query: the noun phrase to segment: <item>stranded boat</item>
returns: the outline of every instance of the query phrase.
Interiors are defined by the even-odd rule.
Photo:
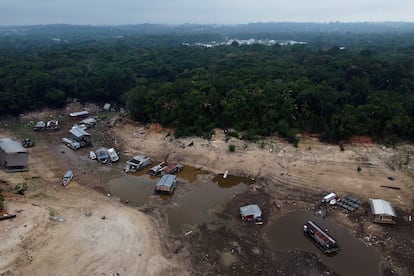
[[[64,175],[61,181],[61,183],[63,186],[67,186],[69,183],[73,178],[73,173],[70,169],[70,171],[67,171]]]
[[[316,223],[312,221],[308,221],[304,226],[303,231],[304,229],[304,234],[310,238],[325,254],[334,253],[335,253],[341,249],[337,243],[337,241],[324,230],[319,227]]]

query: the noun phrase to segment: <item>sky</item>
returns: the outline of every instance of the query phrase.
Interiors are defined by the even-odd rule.
[[[103,0],[0,0],[0,26],[18,25],[51,24],[102,25],[116,25],[150,23],[171,24],[182,24],[186,23],[203,24],[242,24],[256,22],[360,22],[398,21],[414,22],[414,0],[104,0]]]

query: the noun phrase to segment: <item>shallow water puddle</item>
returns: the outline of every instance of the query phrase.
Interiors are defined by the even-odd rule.
[[[186,180],[189,182],[193,182],[197,180],[197,176],[201,174],[207,174],[207,172],[199,168],[192,167],[185,164],[183,170],[178,173],[177,175],[178,177]]]
[[[112,194],[116,195],[123,202],[127,201],[130,205],[135,206],[140,206],[144,205],[147,201],[150,195],[152,195],[154,191],[154,186],[159,178],[153,178],[148,175],[144,175],[139,176],[133,175],[125,175],[111,180],[106,184]]]
[[[219,185],[219,183],[210,183],[201,185],[184,197],[178,200],[179,207],[172,208],[167,211],[168,215],[169,224],[172,231],[177,233],[181,232],[184,228],[189,229],[185,226],[212,222],[214,219],[214,210],[218,204],[223,202],[228,199],[233,195],[248,189],[248,185],[242,182],[246,179],[244,179],[237,177],[234,179],[227,179],[231,185]]]
[[[359,240],[347,232],[347,230],[339,226],[328,218],[324,219],[317,217],[310,211],[296,211],[286,215],[277,221],[267,229],[266,234],[270,240],[270,244],[274,249],[281,250],[293,250],[298,249],[317,253],[323,263],[324,263],[336,272],[342,275],[378,275],[379,269],[380,258],[378,254],[373,248],[369,248]],[[303,234],[303,226],[308,220],[312,220],[322,227],[328,229],[330,234],[335,238],[342,249],[337,254],[330,256],[323,254],[312,242],[312,241]]]
[[[233,187],[241,183],[248,185],[254,184],[256,182],[253,180],[248,178],[237,176],[230,175],[225,178],[224,179],[222,174],[216,176],[211,180],[216,183],[220,188],[224,188],[224,189]]]
[[[191,225],[200,224],[213,221],[215,219],[214,214],[214,209],[221,203],[238,193],[247,190],[248,186],[256,181],[247,178],[229,175],[225,180],[222,175],[216,175],[211,182],[202,184],[195,187],[193,191],[183,197],[176,198],[177,207],[173,207],[167,210],[169,223],[171,230],[177,233],[186,230],[188,231],[192,229]],[[159,178],[146,174],[147,170],[141,170],[136,173],[126,175],[110,180],[106,185],[111,193],[119,197],[122,202],[127,202],[132,206],[141,206],[145,204],[150,196],[154,194],[154,187]],[[178,173],[178,177],[187,181],[192,182],[196,181],[199,174],[207,174],[207,172],[190,166],[185,166],[183,170]],[[165,195],[160,195],[161,198],[167,200],[173,196]]]

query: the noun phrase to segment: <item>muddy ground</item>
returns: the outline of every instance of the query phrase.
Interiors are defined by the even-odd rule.
[[[319,143],[316,138],[304,137],[297,148],[275,137],[248,142],[232,138],[227,143],[221,129],[209,140],[194,138],[173,139],[169,130],[157,125],[143,125],[130,121],[127,116],[100,113],[96,107],[87,107],[102,119],[94,129],[87,130],[93,135],[94,149],[100,146],[113,147],[120,151],[121,159],[117,165],[101,165],[85,157],[90,148],[74,152],[60,143],[71,123],[64,114],[79,110],[81,106],[71,105],[66,110],[37,112],[23,116],[17,121],[2,121],[2,135],[21,137],[28,135],[35,140],[36,146],[30,150],[30,170],[19,179],[14,175],[2,173],[0,187],[6,197],[8,212],[20,209],[28,210],[32,204],[40,205],[31,217],[35,227],[24,227],[25,221],[2,222],[1,226],[8,225],[8,230],[25,229],[23,233],[9,237],[19,240],[2,248],[1,256],[8,256],[7,261],[0,262],[0,272],[6,275],[21,275],[30,270],[49,274],[45,262],[48,250],[69,251],[69,260],[58,262],[52,268],[59,270],[59,266],[71,266],[70,257],[84,259],[75,271],[93,271],[108,274],[115,270],[122,275],[146,274],[235,275],[339,275],[335,268],[324,263],[321,253],[299,249],[279,250],[272,248],[268,230],[280,218],[294,210],[315,210],[323,195],[333,191],[342,196],[350,193],[365,202],[356,212],[348,213],[338,207],[330,207],[328,217],[366,245],[376,251],[381,259],[378,270],[381,275],[414,275],[414,222],[409,222],[409,215],[414,216],[413,146],[407,144],[391,147],[372,144],[346,144],[343,152],[338,146]],[[195,183],[179,175],[179,185],[174,196],[166,200],[152,195],[145,204],[137,208],[127,204],[120,204],[123,200],[115,195],[108,196],[107,179],[123,175],[122,163],[134,154],[145,154],[158,161],[167,157],[207,173],[197,177]],[[185,227],[179,232],[169,230],[167,210],[180,204],[180,200],[201,186],[210,183],[214,175],[221,174],[226,170],[231,174],[256,180],[248,189],[229,198],[211,210],[212,220],[207,223]],[[129,223],[113,220],[111,226],[122,225],[120,230],[126,233],[121,241],[122,246],[111,246],[94,247],[104,241],[98,239],[93,247],[95,254],[102,254],[102,260],[91,258],[84,248],[71,248],[64,240],[83,241],[80,231],[70,235],[46,219],[51,207],[58,210],[61,215],[85,217],[84,212],[90,208],[98,214],[87,224],[74,224],[70,228],[79,227],[85,231],[102,223],[101,216],[113,208],[112,216],[129,218]],[[397,225],[393,226],[373,224],[369,218],[370,211],[367,202],[369,198],[381,198],[392,202],[398,215]],[[46,118],[61,113],[62,130],[50,133],[33,133],[13,125]],[[259,203],[264,215],[264,225],[240,222],[238,207],[252,203]],[[144,248],[137,259],[144,261],[134,264],[134,258],[120,261],[130,238],[140,234],[140,239],[132,243],[129,247]],[[76,178],[65,191],[55,185],[67,169],[74,169]],[[30,184],[25,199],[12,193],[12,186],[24,180]],[[85,206],[69,212],[61,198]],[[102,235],[102,239],[117,237],[117,232],[107,230]],[[47,240],[33,235],[39,226],[46,234]],[[145,228],[142,233],[134,233],[130,228]],[[235,153],[228,150],[229,144],[235,145]],[[401,189],[389,189],[380,186],[393,186]],[[25,208],[19,207],[19,201]]]

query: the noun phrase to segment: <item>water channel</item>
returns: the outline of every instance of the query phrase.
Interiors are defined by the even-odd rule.
[[[266,234],[270,241],[272,248],[279,250],[295,250],[297,249],[317,253],[321,260],[325,264],[336,272],[342,275],[378,275],[379,269],[380,257],[376,250],[367,246],[348,232],[348,230],[338,225],[328,218],[323,219],[314,215],[312,212],[303,210],[304,211],[294,211],[279,219],[268,228]],[[329,256],[324,254],[314,245],[310,239],[303,235],[303,226],[308,220],[312,220],[324,229],[328,229],[329,233],[335,238],[342,249],[337,254]]]

